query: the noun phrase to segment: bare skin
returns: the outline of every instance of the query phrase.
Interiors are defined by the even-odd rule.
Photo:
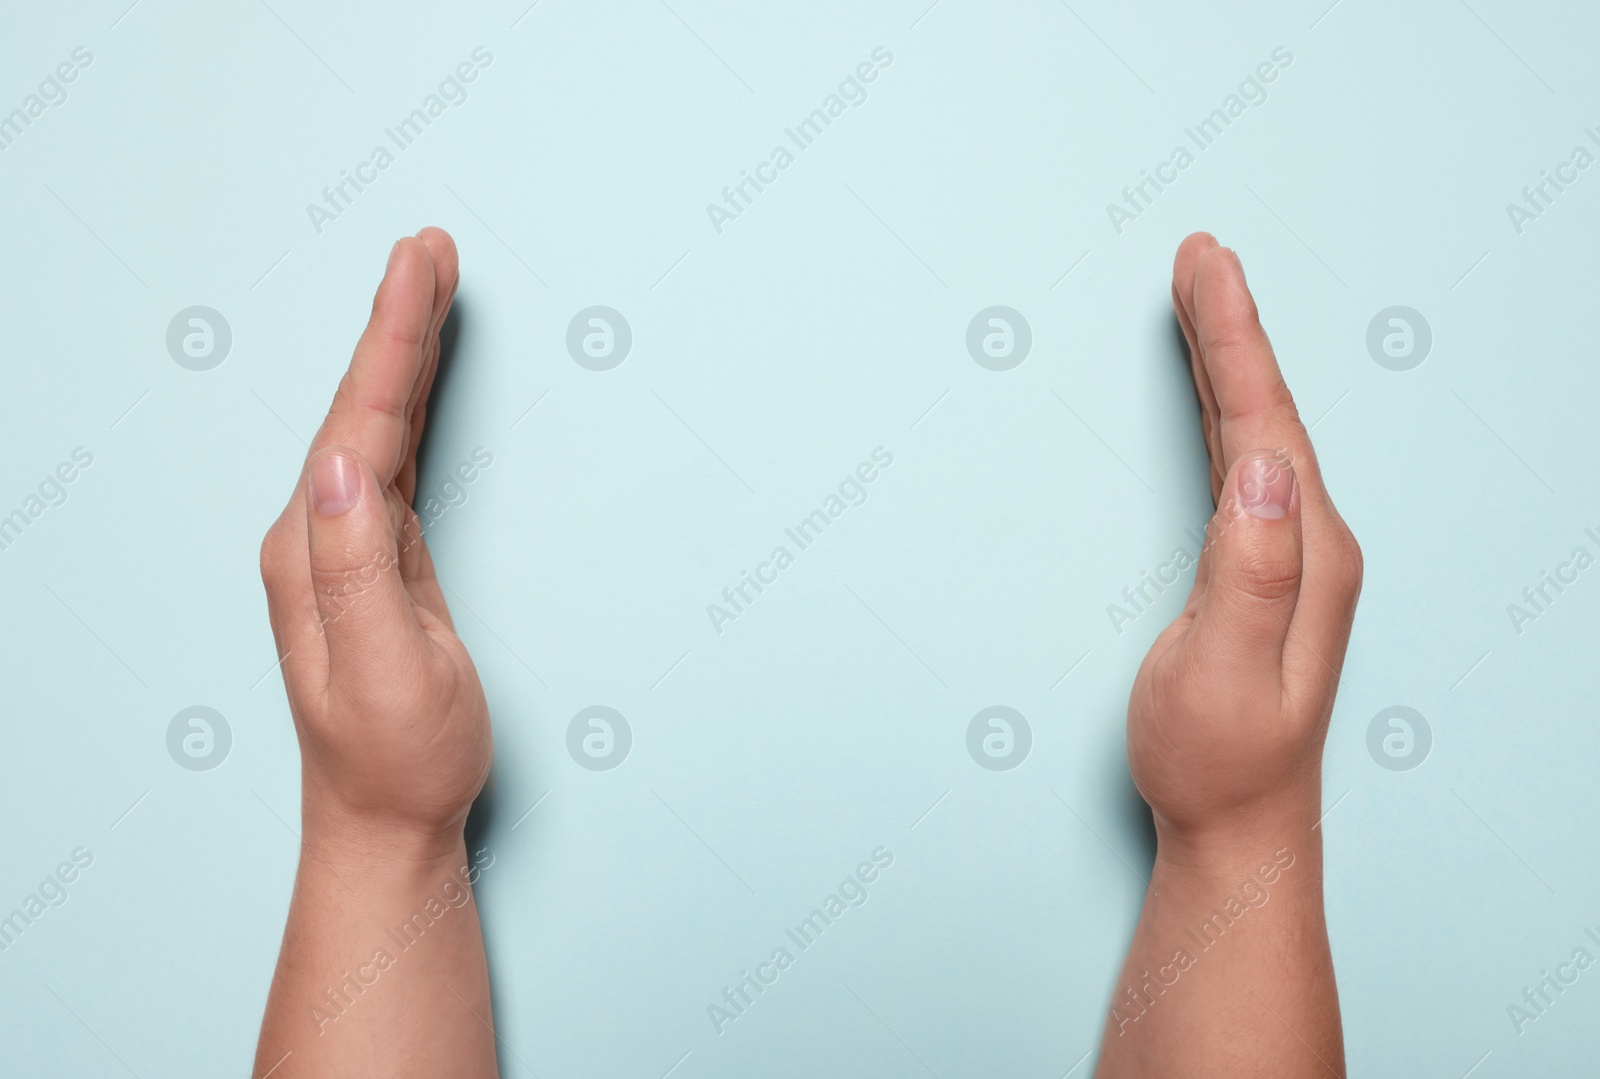
[[[303,845],[291,908],[257,1051],[255,1078],[497,1075],[486,959],[471,884],[493,855],[465,848],[464,820],[488,773],[491,751],[487,706],[474,668],[454,629],[415,515],[416,455],[439,354],[439,333],[457,284],[456,249],[443,231],[428,229],[395,245],[371,318],[290,501],[262,544],[262,574],[302,755]],[[1174,269],[1174,304],[1190,344],[1218,507],[1185,612],[1155,642],[1129,700],[1128,735],[1132,775],[1153,810],[1159,843],[1151,888],[1114,1001],[1099,1065],[1100,1077],[1343,1076],[1342,1034],[1321,899],[1320,757],[1360,584],[1361,553],[1325,493],[1315,461],[1234,256],[1200,233],[1181,245]]]
[[[1202,232],[1185,239],[1174,260],[1173,303],[1189,345],[1217,507],[1184,612],[1157,639],[1139,671],[1130,699],[1127,746],[1134,781],[1153,811],[1158,851],[1141,917],[1113,998],[1097,1072],[1100,1079],[1242,1077],[1345,1076],[1339,1005],[1322,904],[1321,756],[1363,574],[1360,550],[1323,486],[1312,448],[1263,328],[1236,255]]]
[[[453,625],[412,505],[417,475],[416,456],[440,349],[439,333],[458,283],[457,256],[451,237],[436,228],[396,243],[366,327],[286,508],[262,542],[261,566],[281,668],[302,752],[302,851],[286,930],[258,1044],[255,1077],[497,1076],[487,965],[471,882],[493,862],[489,852],[468,852],[462,833],[466,816],[489,771],[491,744],[487,707],[478,677]]]

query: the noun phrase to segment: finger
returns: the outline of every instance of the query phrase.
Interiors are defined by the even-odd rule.
[[[403,347],[378,348],[385,334],[409,334],[417,308],[420,281],[431,281],[431,255],[420,241],[400,241],[391,252],[388,267],[375,297],[372,318],[336,394],[332,409],[314,441],[314,448],[342,438],[374,448],[375,455],[383,458],[384,417],[364,421],[361,404],[394,392],[389,386],[397,379],[416,378]],[[286,650],[310,651],[307,633],[319,620],[305,556],[307,519],[306,472],[303,468],[282,514],[269,532],[261,551],[263,579],[266,583],[273,626]]]
[[[459,258],[453,239],[442,229],[430,226],[419,231],[417,237],[427,249],[432,259],[434,268],[434,291],[430,313],[429,338],[434,363],[425,371],[411,400],[413,408],[427,397],[430,381],[430,372],[436,369],[439,335],[459,283]]]
[[[354,450],[370,465],[378,479],[380,490],[394,481],[404,460],[411,406],[423,373],[424,349],[433,313],[436,284],[432,255],[423,240],[410,236],[397,242],[391,252],[385,275],[376,293],[371,318],[356,347],[350,366],[341,382],[328,415],[313,443],[313,454],[329,446],[342,446]]]
[[[391,491],[387,497],[390,525],[397,539],[399,568],[402,583],[415,604],[433,614],[445,627],[453,629],[453,621],[435,573],[434,565],[423,534],[421,518],[412,507],[402,502],[397,493]]]
[[[459,258],[453,239],[444,230],[430,227],[419,232],[418,236],[428,247],[435,266],[435,296],[423,374],[412,402],[405,461],[398,486],[405,510],[400,567],[403,582],[414,603],[431,613],[447,628],[453,629],[453,622],[416,514],[413,509],[418,469],[417,454],[425,428],[429,401],[441,357],[441,333],[459,283]]]
[[[1174,259],[1172,293],[1173,307],[1188,344],[1192,376],[1200,409],[1202,428],[1210,459],[1211,486],[1214,504],[1220,497],[1222,483],[1226,473],[1222,460],[1218,438],[1218,421],[1216,400],[1204,364],[1195,328],[1193,295],[1196,270],[1203,256],[1218,245],[1214,237],[1204,232],[1197,232],[1186,238],[1180,245]]]
[[[431,555],[424,543],[418,543],[420,550],[416,566],[404,580],[405,587],[416,605],[426,610],[438,619],[444,627],[453,631],[453,622],[441,585],[438,580]]]
[[[1255,452],[1239,456],[1225,483],[1222,502],[1212,520],[1207,539],[1210,568],[1206,589],[1196,612],[1191,639],[1209,665],[1278,685],[1282,676],[1283,653],[1300,593],[1303,565],[1300,502],[1295,472],[1285,457],[1273,452]]]
[[[310,574],[327,646],[330,681],[360,679],[405,666],[408,648],[420,639],[417,621],[399,573],[397,543],[383,491],[372,468],[353,448],[334,446],[314,451],[307,465],[307,534]]]
[[[1174,259],[1172,287],[1172,304],[1188,347],[1191,372],[1199,410],[1203,439],[1207,449],[1210,486],[1214,505],[1219,505],[1226,475],[1222,468],[1219,417],[1214,394],[1206,371],[1194,322],[1193,299],[1195,272],[1203,256],[1218,245],[1214,237],[1207,232],[1195,232],[1180,244]],[[1184,609],[1191,613],[1204,593],[1209,567],[1208,547],[1202,544],[1193,585]]]
[[[428,249],[434,265],[435,288],[427,340],[424,347],[423,368],[408,405],[408,424],[404,457],[397,478],[397,486],[406,504],[413,505],[415,498],[418,466],[417,454],[424,431],[428,402],[437,373],[441,350],[441,333],[459,283],[459,266],[458,255],[452,238],[442,229],[428,227],[416,234]]]
[[[1194,293],[1197,337],[1218,406],[1218,424],[1223,456],[1230,467],[1240,454],[1267,447],[1286,452],[1294,470],[1301,501],[1301,526],[1304,548],[1304,575],[1293,628],[1295,640],[1289,651],[1300,667],[1336,669],[1347,639],[1360,579],[1360,552],[1327,493],[1313,447],[1285,383],[1236,254],[1224,247],[1207,251],[1197,268]]]
[[[1215,399],[1221,471],[1226,475],[1240,454],[1262,448],[1289,448],[1298,453],[1307,441],[1236,254],[1227,248],[1217,247],[1204,252],[1195,268],[1193,294],[1195,326],[1205,373]]]

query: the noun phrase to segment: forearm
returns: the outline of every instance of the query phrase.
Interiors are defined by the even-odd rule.
[[[472,860],[459,834],[426,842],[321,822],[308,807],[302,852],[282,947],[265,1014],[253,1076],[280,1079],[431,1076],[494,1077],[497,1073],[487,966],[475,900],[470,887],[487,859]]]
[[[1317,797],[1312,794],[1272,813],[1268,822],[1196,843],[1161,839],[1140,921],[1113,996],[1097,1074],[1100,1079],[1270,1076],[1279,1079],[1344,1076],[1341,1023],[1323,906],[1321,832],[1316,829]]]

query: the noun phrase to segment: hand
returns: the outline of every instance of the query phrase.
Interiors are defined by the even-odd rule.
[[[367,326],[313,445],[296,491],[263,542],[261,564],[288,697],[302,751],[302,851],[287,923],[258,1043],[255,1073],[301,1079],[356,1075],[497,1075],[488,972],[463,831],[466,813],[488,774],[491,750],[487,705],[475,670],[453,627],[414,511],[416,456],[440,351],[439,333],[458,283],[457,256],[451,237],[436,228],[395,244]]]
[[[1134,782],[1153,810],[1159,841],[1169,854],[1206,849],[1261,830],[1262,821],[1301,822],[1308,831],[1319,813],[1321,756],[1361,582],[1361,551],[1326,493],[1310,441],[1279,370],[1236,254],[1199,232],[1182,243],[1174,264],[1173,305],[1188,342],[1217,506],[1185,609],[1155,641],[1136,678],[1128,714],[1128,751]]]
[[[459,281],[455,244],[443,230],[430,228],[395,244],[366,329],[313,444],[293,496],[262,542],[261,567],[288,697],[302,752],[303,802],[308,838],[400,839],[426,852],[455,850],[465,818],[488,773],[492,747],[487,707],[476,671],[454,628],[412,505],[417,478],[416,458],[440,351],[440,331]]]
[[[1184,612],[1156,639],[1137,676],[1128,708],[1128,752],[1134,781],[1153,810],[1158,846],[1139,923],[1114,992],[1096,1074],[1101,1079],[1156,1075],[1188,1079],[1266,1075],[1279,1079],[1345,1074],[1339,1004],[1323,906],[1320,832],[1321,755],[1360,586],[1361,552],[1326,494],[1311,446],[1263,329],[1237,257],[1203,232],[1185,239],[1174,261],[1173,304],[1188,341],[1217,506]]]

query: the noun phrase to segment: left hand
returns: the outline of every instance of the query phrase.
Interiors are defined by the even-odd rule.
[[[486,702],[476,671],[454,627],[412,504],[417,478],[417,453],[440,352],[440,332],[459,281],[456,248],[446,232],[431,228],[395,243],[366,328],[312,447],[295,490],[261,546],[261,569],[285,684],[302,752],[304,817],[309,840],[382,839],[426,853],[455,850],[468,809],[487,777],[492,746]]]
[[[1207,234],[1196,233],[1183,242],[1174,261],[1173,304],[1188,342],[1217,506],[1184,612],[1158,637],[1137,674],[1128,713],[1128,752],[1135,784],[1153,809],[1161,852],[1228,844],[1234,836],[1260,832],[1268,818],[1315,818],[1319,809],[1321,755],[1363,575],[1361,551],[1325,489],[1312,446],[1281,373],[1237,256]]]

